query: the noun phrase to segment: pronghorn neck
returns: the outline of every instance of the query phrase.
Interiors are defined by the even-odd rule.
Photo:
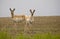
[[[30,15],[30,19],[34,18],[33,17],[33,15]]]
[[[14,18],[14,13],[11,13],[11,17]]]

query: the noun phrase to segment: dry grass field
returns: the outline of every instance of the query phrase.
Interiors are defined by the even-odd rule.
[[[33,22],[31,26],[31,30],[29,31],[32,31],[32,34],[36,34],[37,33],[41,34],[50,33],[56,35],[54,34],[60,35],[60,16],[38,16],[34,17],[35,21]],[[10,35],[15,36],[19,34],[19,33],[23,33],[24,28],[25,24],[25,22],[20,22],[16,23],[16,26],[15,26],[13,21],[12,21],[10,17],[0,17],[0,32],[8,32]]]

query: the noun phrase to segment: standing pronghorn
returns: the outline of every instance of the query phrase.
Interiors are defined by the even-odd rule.
[[[15,8],[13,9],[10,8],[11,16],[11,21],[12,19],[14,26],[13,24],[13,28],[15,32],[16,34],[17,32],[17,23],[15,22],[24,21],[25,19],[25,15],[14,15]]]
[[[14,15],[15,7],[13,10],[10,8],[12,20],[17,22],[25,20],[24,21],[26,22],[26,26],[24,28],[24,32],[28,30],[25,29],[29,27],[27,26],[30,25],[34,20],[33,13],[34,15],[35,10],[32,11],[30,8],[30,12],[32,14],[28,16],[26,15]]]
[[[32,13],[28,16],[25,15],[26,26],[24,28],[24,32],[29,32],[30,34],[31,25],[34,20],[34,17],[33,17],[35,10],[32,11],[30,8],[30,13]]]

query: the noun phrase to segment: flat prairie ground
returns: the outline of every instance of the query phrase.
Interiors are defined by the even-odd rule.
[[[57,39],[60,39],[60,16],[36,16],[34,17],[34,22],[29,27],[31,27],[31,29],[29,30],[29,32],[32,32],[27,34],[32,34],[32,35],[39,34],[40,36],[38,37],[38,35],[36,35],[36,39],[39,39],[40,36],[42,36],[42,38],[40,38],[40,39],[42,39],[42,38],[45,39],[45,38],[43,38],[43,36],[41,34],[45,34],[48,33],[48,34],[50,33],[50,34],[52,34],[52,35],[59,35],[59,36],[57,36]],[[0,32],[6,32],[11,35],[12,37],[14,37],[13,39],[15,39],[15,37],[14,36],[16,36],[17,37],[18,36],[18,39],[19,39],[19,36],[18,35],[20,34],[23,34],[24,33],[24,26],[27,26],[25,25],[25,21],[22,22],[14,22],[12,20],[10,17],[0,17]],[[46,35],[50,37],[49,35]],[[24,39],[21,37],[22,39]],[[31,39],[30,37],[29,39]],[[25,38],[28,39],[28,38]],[[35,39],[35,38],[32,38]],[[16,25],[15,25],[16,24]],[[45,36],[45,35],[44,35]],[[50,39],[50,38],[49,38]],[[53,39],[53,38],[52,39]]]

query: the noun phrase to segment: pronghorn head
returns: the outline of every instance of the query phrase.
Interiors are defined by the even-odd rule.
[[[12,9],[10,7],[11,14],[13,19],[14,15],[15,8],[13,9]]]
[[[35,11],[34,9],[33,12],[30,8],[31,15],[32,17]]]

